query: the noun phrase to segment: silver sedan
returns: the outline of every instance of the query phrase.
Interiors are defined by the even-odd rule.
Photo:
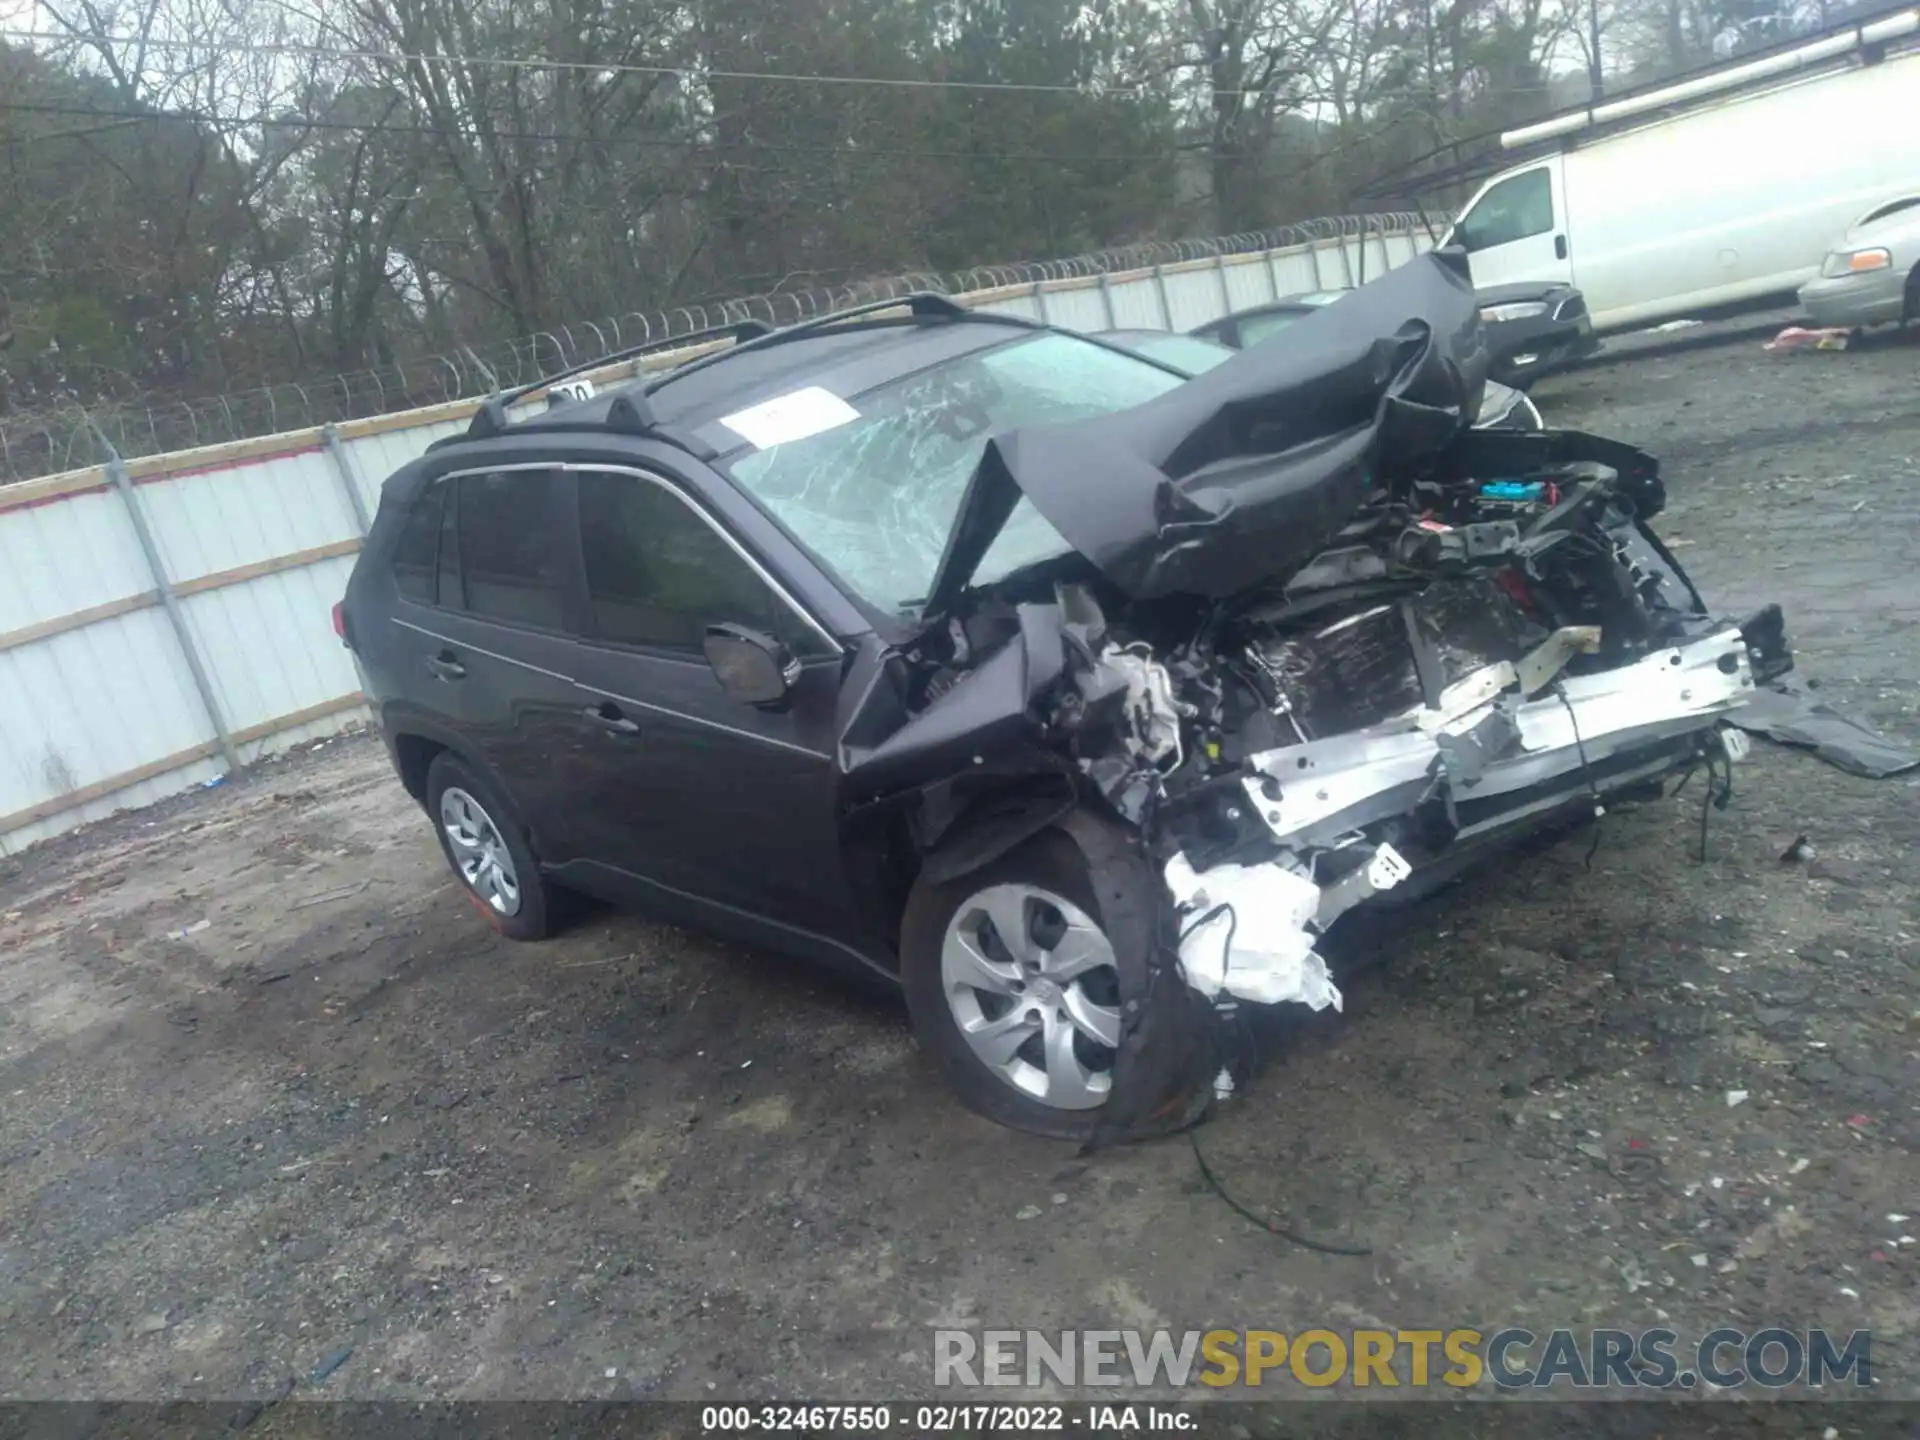
[[[1815,323],[1824,326],[1862,327],[1920,319],[1920,195],[1881,205],[1843,235],[1825,259],[1819,276],[1801,287],[1798,298]]]

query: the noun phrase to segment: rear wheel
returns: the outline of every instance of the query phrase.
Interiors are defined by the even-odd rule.
[[[906,907],[902,929],[903,982],[916,1036],[966,1105],[991,1119],[1018,1130],[1082,1140],[1093,1133],[1109,1094],[1121,1031],[1121,965],[1099,915],[1086,860],[1069,837],[1048,831],[978,871],[946,883],[917,885]]]
[[[464,888],[470,902],[492,928],[511,939],[532,941],[550,934],[554,895],[540,872],[523,827],[502,795],[476,771],[447,751],[433,759],[427,776],[426,805],[447,861]]]

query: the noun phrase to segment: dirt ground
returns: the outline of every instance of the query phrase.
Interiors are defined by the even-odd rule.
[[[1605,818],[1591,862],[1581,833],[1479,873],[1368,940],[1373,961],[1346,980],[1346,1014],[1315,1017],[1198,1139],[1214,1172],[1243,1202],[1372,1253],[1323,1255],[1255,1229],[1201,1183],[1186,1139],[1086,1156],[973,1119],[935,1081],[895,1004],[850,993],[785,961],[608,912],[546,946],[513,946],[479,926],[373,740],[360,736],[264,767],[242,781],[65,837],[0,865],[0,1397],[234,1397],[300,1392],[343,1397],[899,1398],[930,1390],[930,1327],[1622,1325],[1871,1327],[1881,1394],[1920,1395],[1920,1244],[1920,1160],[1919,900],[1920,778],[1854,780],[1804,755],[1758,744],[1699,861],[1701,790]],[[1920,741],[1920,345],[1890,342],[1839,355],[1767,356],[1748,339],[1716,349],[1636,359],[1543,383],[1548,417],[1641,443],[1665,458],[1673,502],[1660,527],[1719,607],[1785,603],[1805,681],[1898,737]],[[1801,834],[1813,855],[1780,859]]]

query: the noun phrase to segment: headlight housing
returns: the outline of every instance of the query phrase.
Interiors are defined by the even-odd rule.
[[[1889,268],[1893,262],[1888,249],[1880,246],[1848,251],[1844,250],[1831,252],[1823,265],[1821,273],[1824,278],[1839,278],[1850,274],[1863,273]]]
[[[1482,307],[1480,313],[1484,323],[1501,323],[1543,317],[1550,312],[1551,306],[1547,301],[1533,302],[1511,302]]]

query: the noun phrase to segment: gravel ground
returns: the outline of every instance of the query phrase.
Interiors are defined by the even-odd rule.
[[[1367,937],[1343,1015],[1314,1017],[1199,1139],[1216,1174],[1245,1204],[1372,1251],[1354,1258],[1296,1247],[1239,1219],[1201,1182],[1185,1139],[1088,1156],[971,1118],[935,1082],[896,1005],[845,991],[785,961],[606,912],[549,945],[513,946],[477,925],[375,743],[363,736],[265,766],[244,780],[64,837],[0,867],[0,1398],[277,1396],[288,1388],[331,1397],[899,1398],[930,1389],[930,1327],[1604,1325],[1871,1327],[1881,1394],[1920,1395],[1919,1228],[1920,1164],[1916,779],[1854,780],[1800,754],[1759,745],[1699,862],[1700,790],[1606,817],[1589,867],[1584,832],[1486,870]],[[1537,392],[1550,418],[1641,443],[1665,458],[1673,502],[1661,526],[1713,601],[1731,613],[1783,601],[1807,678],[1834,702],[1910,741],[1920,740],[1920,589],[1912,581],[1920,512],[1920,345],[1892,341],[1837,355],[1768,356],[1746,341],[1556,377]],[[1799,834],[1815,853],[1782,862]]]

